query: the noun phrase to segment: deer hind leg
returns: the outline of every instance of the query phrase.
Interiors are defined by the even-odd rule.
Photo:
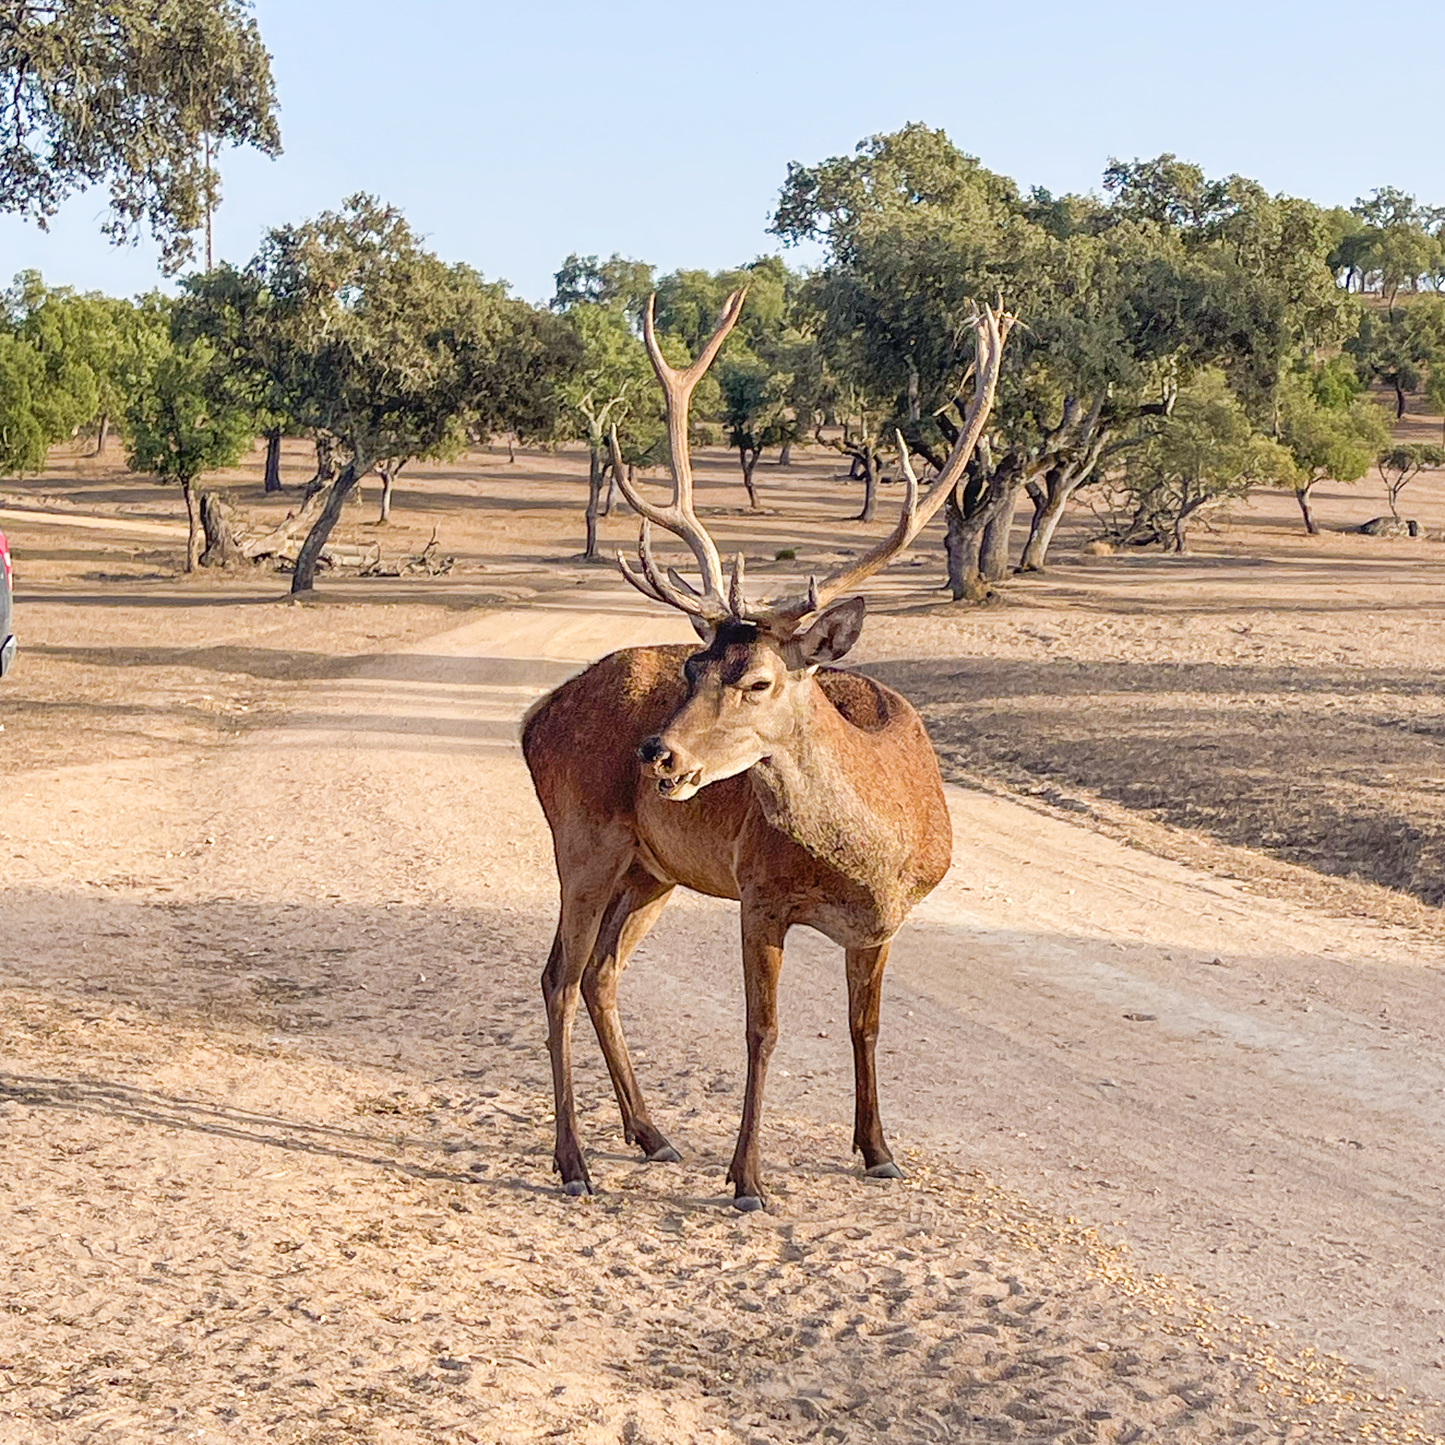
[[[548,1045],[553,1077],[556,1135],[554,1162],[568,1195],[580,1195],[593,1192],[577,1132],[571,1065],[571,1033],[580,994],[580,983],[596,944],[606,911],[614,896],[625,864],[606,873],[595,867],[580,877],[570,875],[563,889],[561,914],[552,949],[541,979],[548,1020]]]
[[[781,968],[786,927],[771,919],[749,919],[745,904],[743,926],[743,953],[748,1061],[743,1112],[736,1149],[726,1178],[735,1185],[734,1207],[744,1212],[762,1209],[764,1201],[759,1158],[758,1135],[767,1066],[777,1038],[777,987]]]
[[[879,1114],[875,1054],[879,1023],[882,978],[890,946],[886,943],[876,948],[848,948],[845,954],[849,1004],[849,1019],[855,1066],[855,1112],[854,1151],[862,1154],[867,1174],[876,1178],[902,1178],[903,1174],[895,1162],[885,1139]]]
[[[661,883],[643,870],[634,868],[624,880],[622,889],[609,907],[591,960],[582,978],[582,991],[611,1077],[627,1141],[638,1145],[649,1162],[679,1162],[679,1154],[651,1121],[632,1066],[617,1007],[617,985],[630,955],[659,917],[674,887],[669,883]]]

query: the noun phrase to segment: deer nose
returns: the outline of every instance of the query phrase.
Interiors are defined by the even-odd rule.
[[[638,755],[643,762],[656,766],[665,768],[672,760],[672,752],[664,743],[658,734],[644,740],[637,750]]]

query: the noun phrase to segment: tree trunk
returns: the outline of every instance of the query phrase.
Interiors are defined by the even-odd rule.
[[[1302,515],[1305,528],[1309,535],[1317,535],[1319,531],[1312,509],[1311,496],[1311,490],[1313,482],[1302,488],[1297,488],[1295,493]]]
[[[102,413],[99,419],[99,423],[96,446],[93,455],[97,457],[101,456],[104,452],[108,439],[110,420],[108,413]]]
[[[1034,514],[1019,566],[1019,572],[1044,571],[1049,547],[1071,499],[1092,477],[1100,452],[1108,433],[1101,430],[1095,434],[1093,441],[1082,461],[1077,459],[1059,460],[1041,475],[1036,473],[1024,483],[1034,505]]]
[[[601,437],[589,442],[589,490],[585,516],[586,526],[585,559],[592,560],[598,556],[597,537],[597,525],[601,501],[603,464],[601,454]]]
[[[751,509],[757,510],[759,506],[757,493],[753,480],[753,472],[761,452],[761,447],[749,447],[740,444],[738,448],[744,483]]]
[[[266,449],[264,479],[264,492],[268,494],[279,492],[283,489],[280,470],[281,442],[282,438],[281,429],[277,427],[266,432]]]
[[[1402,386],[1398,382],[1392,383],[1396,395],[1397,411],[1397,421],[1403,418],[1406,412],[1406,394]]]
[[[182,480],[182,488],[187,512],[188,532],[185,569],[186,573],[192,573],[197,569],[200,553],[201,531],[197,498],[190,480]]]
[[[329,434],[321,433],[315,439],[316,461],[316,472],[307,484],[304,498],[308,498],[330,485],[336,478],[336,466],[334,441]]]
[[[981,576],[985,581],[994,582],[1001,581],[1007,576],[1011,534],[1018,493],[1022,483],[1021,479],[1007,488],[994,514],[984,526],[980,543],[979,566]]]
[[[609,460],[606,470],[606,486],[603,493],[600,514],[602,518],[610,517],[615,504],[618,481],[615,468]],[[629,482],[633,480],[635,473],[634,464],[628,463]]]
[[[861,456],[865,491],[862,509],[855,519],[861,522],[871,522],[875,516],[878,485],[878,459],[870,446]]]
[[[394,482],[407,462],[403,460],[379,464],[377,470],[381,480],[380,508],[378,518],[378,525],[389,524],[394,493]]]
[[[781,468],[788,468],[791,464],[791,453],[792,441],[788,440],[782,444],[777,464]]]
[[[1065,511],[1073,489],[1042,487],[1030,482],[1028,489],[1034,505],[1034,514],[1019,565],[1019,572],[1040,572],[1045,569],[1047,553],[1058,525]]]
[[[316,567],[321,553],[341,513],[348,496],[355,487],[360,477],[371,466],[361,458],[354,457],[330,485],[321,513],[307,535],[298,554],[290,591],[293,595],[311,592],[314,588]]]
[[[507,435],[507,443],[509,463],[515,463],[516,458],[515,453],[515,447],[516,437],[514,433],[509,432]]]
[[[945,503],[947,526],[945,545],[948,561],[948,580],[954,600],[983,600],[991,591],[983,574],[982,544],[986,529],[1009,507],[1009,516],[1021,482],[1010,482],[998,472],[985,476],[973,471],[960,479]]]
[[[948,584],[953,600],[976,599],[983,593],[979,567],[979,550],[982,530],[970,522],[960,501],[960,490],[969,482],[966,477],[950,494],[945,503],[946,530],[945,545]]]
[[[225,506],[215,493],[207,492],[199,496],[201,522],[205,538],[205,549],[199,557],[199,565],[203,567],[226,567],[246,560],[240,545],[237,541],[227,518]]]

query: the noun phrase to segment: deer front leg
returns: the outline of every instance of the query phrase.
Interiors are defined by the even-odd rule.
[[[681,1157],[651,1120],[630,1059],[617,1008],[617,984],[629,957],[664,909],[673,885],[660,883],[642,870],[633,870],[607,914],[592,959],[582,979],[581,988],[612,1080],[627,1142],[638,1144],[649,1162],[678,1162]]]
[[[763,1208],[764,1200],[759,1159],[758,1135],[767,1065],[777,1039],[777,993],[786,927],[771,919],[749,918],[745,904],[743,923],[743,956],[746,1008],[746,1031],[748,1058],[744,1104],[739,1136],[727,1178],[735,1187],[735,1208],[748,1213]]]
[[[548,1045],[553,1077],[556,1139],[553,1159],[568,1195],[592,1194],[593,1190],[583,1157],[576,1123],[571,1064],[571,1034],[580,996],[580,981],[595,946],[604,912],[612,895],[613,879],[607,879],[604,887],[578,888],[564,893],[559,924],[541,982],[548,1019]]]
[[[849,1019],[855,1066],[855,1113],[854,1150],[862,1154],[867,1174],[876,1178],[903,1178],[902,1172],[896,1164],[884,1138],[878,1107],[875,1054],[879,1023],[882,978],[890,946],[886,943],[876,948],[850,948],[845,951],[849,1006]]]

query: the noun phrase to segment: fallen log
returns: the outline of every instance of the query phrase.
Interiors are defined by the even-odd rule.
[[[200,498],[201,518],[207,542],[200,564],[211,568],[267,561],[282,573],[293,570],[305,537],[323,507],[326,492],[319,491],[305,499],[301,507],[278,525],[257,533],[216,493],[203,493]],[[328,543],[319,556],[320,563],[330,569],[355,567],[362,577],[443,576],[452,570],[456,558],[439,554],[435,527],[430,539],[420,552],[392,562],[384,559],[379,541],[361,545]]]
[[[241,552],[247,559],[254,560],[282,555],[289,544],[294,543],[299,549],[299,537],[309,530],[324,505],[326,491],[322,489],[307,496],[299,510],[290,515],[278,526],[246,538],[241,544]]]

